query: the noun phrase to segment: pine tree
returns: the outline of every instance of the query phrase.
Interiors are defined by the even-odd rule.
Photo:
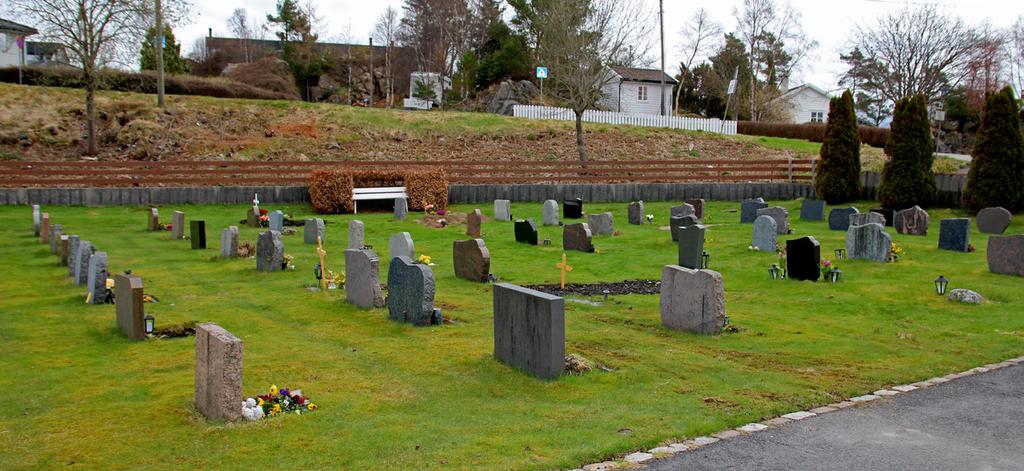
[[[860,175],[861,171],[860,154],[860,140],[852,93],[848,90],[840,97],[831,98],[825,136],[820,151],[821,158],[817,172],[815,188],[818,196],[830,204],[839,204],[855,200],[860,196]]]
[[[884,150],[889,159],[884,165],[880,183],[878,197],[883,207],[898,210],[919,206],[926,207],[934,198],[936,186],[932,170],[935,146],[932,137],[925,97],[919,94],[912,97],[905,97],[896,103],[889,139]]]
[[[166,44],[163,51],[164,71],[170,74],[183,74],[189,72],[189,65],[186,59],[180,55],[181,46],[180,42],[177,42],[169,24],[165,24],[163,31]],[[149,27],[141,47],[140,70],[156,70],[156,27]]]
[[[1024,146],[1021,135],[1019,109],[1012,90],[1008,87],[1001,91],[988,96],[982,114],[980,127],[976,137],[968,179],[964,192],[964,202],[967,207],[975,211],[992,206],[1000,206],[1015,212],[1024,208]]]

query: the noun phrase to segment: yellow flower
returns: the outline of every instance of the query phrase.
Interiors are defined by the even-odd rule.
[[[308,410],[312,411],[316,410],[317,406],[315,403],[309,403],[307,406]]]
[[[427,255],[421,255],[418,260],[421,264],[430,264],[431,262],[431,257]]]
[[[272,385],[270,389],[270,394],[273,395],[277,395],[279,391],[277,386],[276,385]]]
[[[272,417],[277,415],[277,411],[276,410],[272,410],[271,409],[270,414]]]
[[[260,398],[258,398],[258,402],[257,405],[259,406],[263,406],[265,401]]]
[[[277,412],[281,411],[281,407],[280,404],[274,404],[273,411]]]

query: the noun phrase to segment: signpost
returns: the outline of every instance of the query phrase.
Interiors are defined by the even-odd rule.
[[[548,67],[538,66],[536,69],[536,76],[540,81],[540,90],[542,104],[544,101],[544,80],[548,78]]]
[[[25,61],[25,36],[18,36],[16,41],[19,52],[19,61],[18,65],[19,81],[19,85],[23,85],[23,68]]]

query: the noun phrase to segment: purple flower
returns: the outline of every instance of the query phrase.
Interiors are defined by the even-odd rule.
[[[285,396],[285,397],[289,396],[289,389],[281,389],[279,392],[281,396]]]

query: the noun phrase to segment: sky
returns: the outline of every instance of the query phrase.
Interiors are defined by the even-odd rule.
[[[806,34],[820,44],[791,79],[791,85],[809,82],[829,91],[838,90],[837,77],[845,70],[838,53],[845,50],[849,33],[857,24],[871,24],[872,20],[888,12],[896,11],[908,4],[914,6],[921,2],[890,0],[789,0],[790,4],[801,13]],[[334,42],[366,43],[377,17],[389,5],[401,12],[402,0],[312,0],[323,21],[322,39]],[[704,8],[727,31],[734,31],[737,24],[732,11],[742,5],[742,0],[664,0],[665,19],[666,69],[673,76],[678,70],[682,38],[679,31],[697,8]],[[263,18],[275,8],[275,0],[222,0],[214,1],[194,0],[189,23],[174,29],[186,52],[195,40],[206,34],[211,27],[215,35],[228,36],[226,21],[235,8],[245,8],[252,17]],[[969,25],[987,22],[997,28],[1009,27],[1024,11],[1024,0],[941,0],[935,3],[948,14],[962,17]],[[651,12],[657,12],[658,0],[644,0]]]

